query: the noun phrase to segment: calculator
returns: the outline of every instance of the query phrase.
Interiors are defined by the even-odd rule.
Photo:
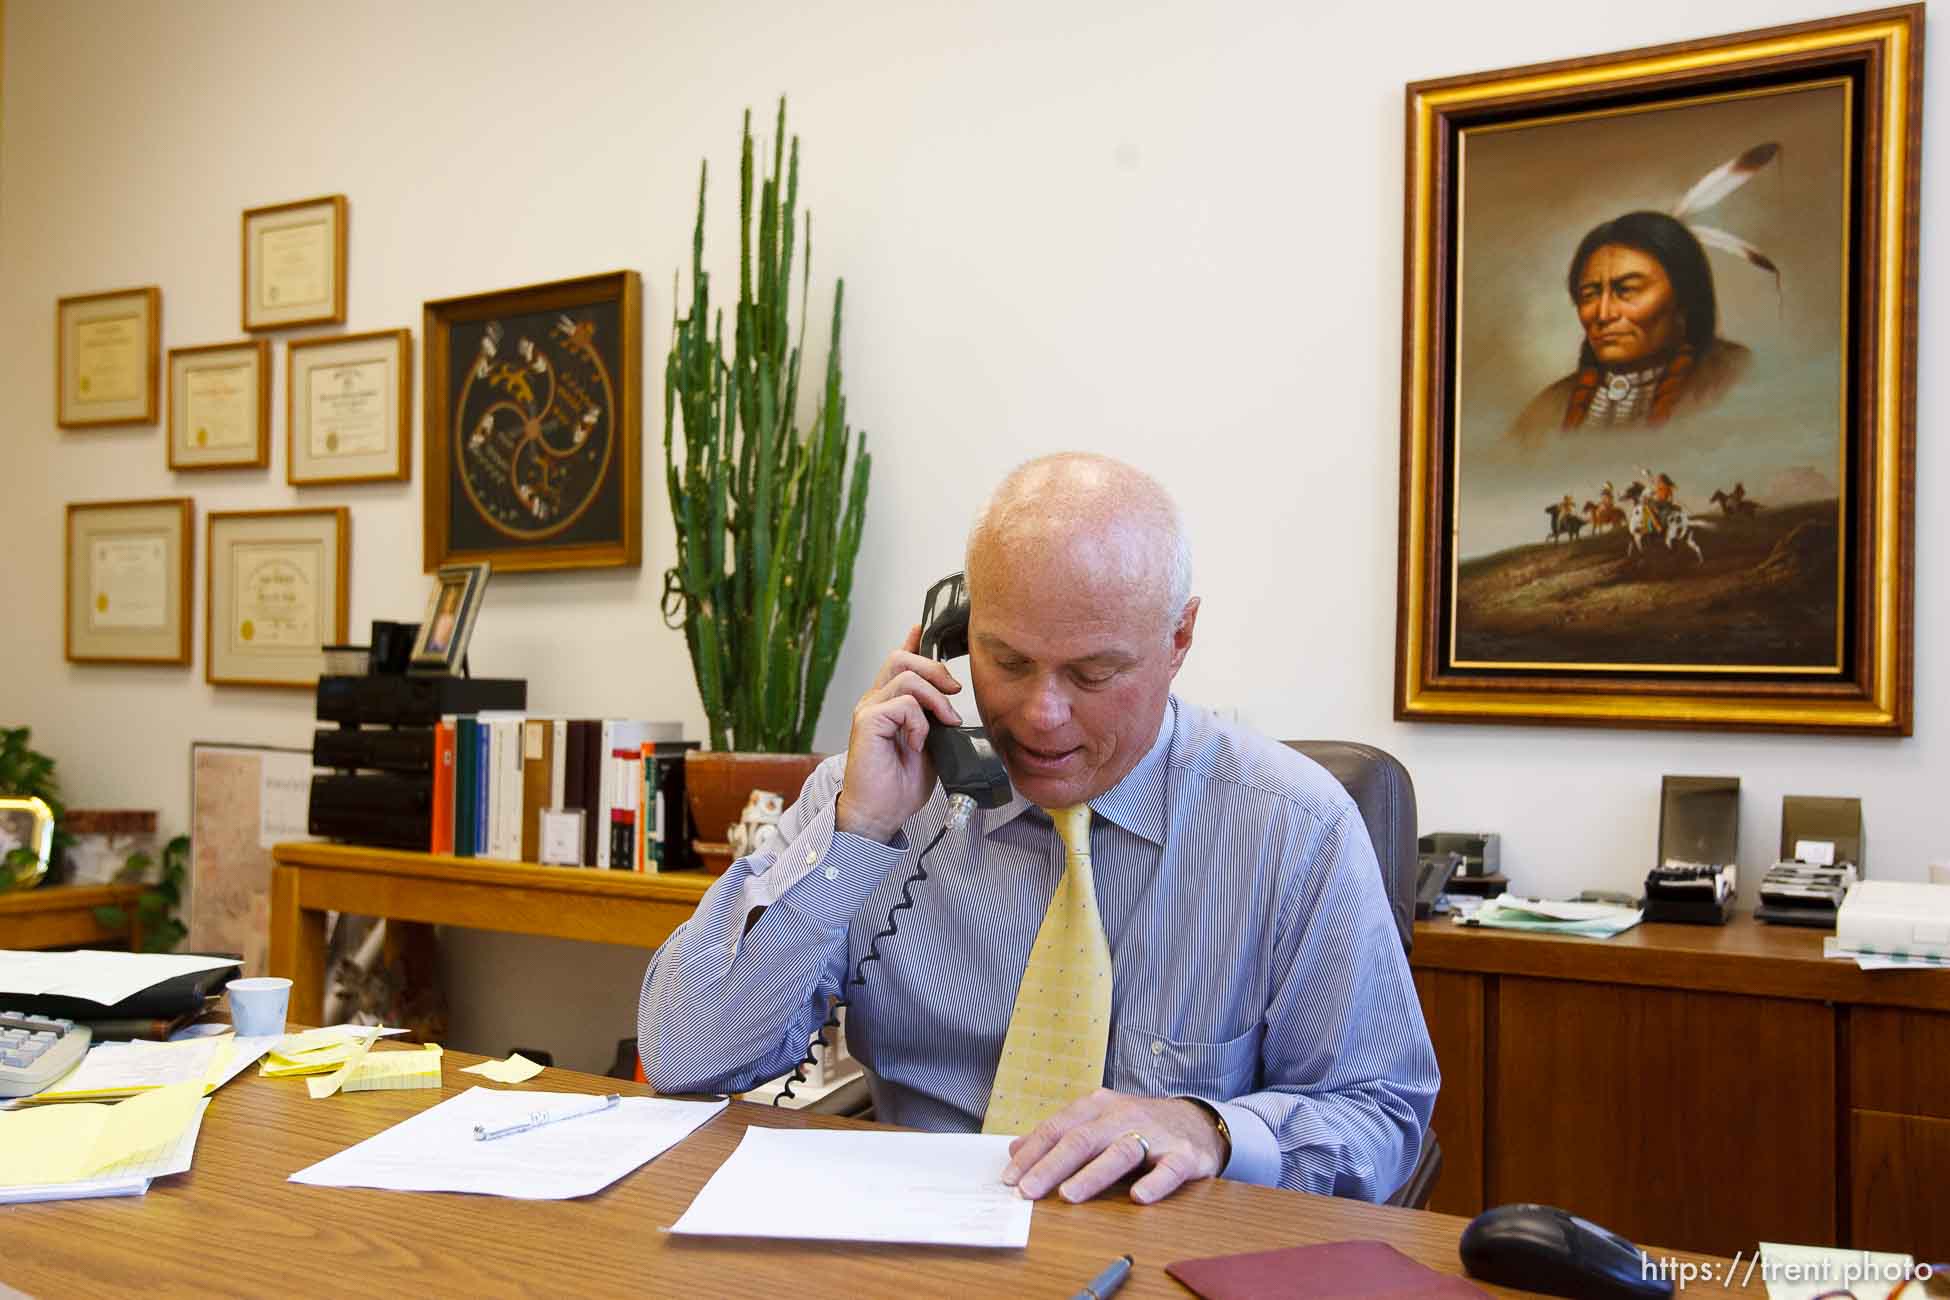
[[[90,1028],[68,1019],[0,1011],[0,1098],[24,1097],[38,1092],[73,1070],[87,1051],[93,1034]]]

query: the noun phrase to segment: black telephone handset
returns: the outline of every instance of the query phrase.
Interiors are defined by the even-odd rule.
[[[924,746],[949,797],[950,816],[917,855],[912,873],[901,883],[901,899],[888,910],[885,924],[870,940],[867,951],[856,963],[851,977],[830,1001],[825,1019],[814,1032],[810,1046],[773,1102],[775,1107],[795,1098],[792,1086],[805,1081],[805,1071],[816,1062],[818,1050],[827,1043],[826,1031],[838,1029],[840,1010],[848,1005],[850,989],[864,985],[865,966],[881,959],[880,942],[897,936],[899,914],[914,907],[913,887],[927,880],[926,858],[951,830],[964,826],[975,807],[996,808],[1008,802],[1013,792],[1005,768],[982,727],[952,726],[930,718],[930,731]],[[931,586],[924,603],[919,653],[942,661],[968,654],[969,605],[963,573],[957,572]]]
[[[952,726],[930,718],[930,730],[924,746],[957,813],[964,816],[966,807],[997,808],[1008,802],[1013,793],[1005,767],[982,727]],[[964,574],[958,571],[932,585],[924,601],[920,653],[938,661],[968,655],[969,602]]]

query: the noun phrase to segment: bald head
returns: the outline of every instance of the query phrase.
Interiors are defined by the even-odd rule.
[[[1175,504],[1157,480],[1123,462],[1094,453],[1066,452],[1031,460],[1013,470],[995,490],[969,530],[965,562],[973,600],[985,582],[1027,572],[1075,571],[1103,599],[1133,610],[1145,608],[1155,611],[1160,633],[1167,636],[1178,623],[1190,597],[1191,551]]]

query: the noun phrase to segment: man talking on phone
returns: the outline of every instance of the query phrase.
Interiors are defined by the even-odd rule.
[[[1028,462],[1002,482],[971,530],[967,550],[969,673],[983,722],[1014,788],[1013,799],[940,836],[912,884],[917,854],[944,830],[950,809],[923,748],[931,723],[960,725],[965,686],[943,663],[921,656],[915,627],[854,708],[847,753],[823,763],[779,824],[785,848],[737,861],[652,959],[640,997],[639,1044],[650,1084],[669,1093],[739,1091],[793,1069],[836,995],[846,997],[848,1045],[867,1069],[879,1120],[928,1130],[1005,1132],[1015,1138],[1003,1177],[1027,1196],[1083,1200],[1132,1175],[1131,1198],[1152,1203],[1191,1180],[1215,1176],[1380,1201],[1412,1173],[1440,1079],[1365,824],[1338,781],[1305,757],[1176,698],[1169,687],[1191,647],[1200,602],[1190,594],[1190,551],[1175,506],[1155,480],[1111,458],[1072,452]]]

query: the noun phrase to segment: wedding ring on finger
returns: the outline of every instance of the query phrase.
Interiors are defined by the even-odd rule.
[[[1137,1142],[1141,1150],[1139,1165],[1149,1165],[1151,1161],[1151,1149],[1147,1139],[1137,1130],[1128,1131],[1124,1136]]]

